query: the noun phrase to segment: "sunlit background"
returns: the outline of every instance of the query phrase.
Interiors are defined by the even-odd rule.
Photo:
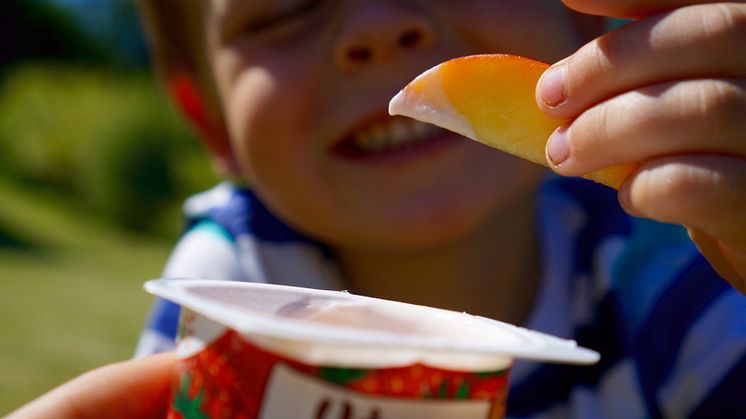
[[[130,357],[151,300],[140,288],[146,279],[157,277],[180,230],[179,205],[185,196],[212,185],[217,180],[194,136],[175,114],[151,75],[146,50],[131,0],[0,0],[0,416],[58,384],[92,367]]]

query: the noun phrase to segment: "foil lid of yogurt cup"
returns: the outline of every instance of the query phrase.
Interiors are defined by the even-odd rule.
[[[575,364],[593,364],[599,360],[599,353],[578,346],[575,341],[562,339],[502,322],[464,313],[356,295],[343,291],[320,290],[280,285],[194,279],[157,279],[143,285],[148,292],[178,304],[215,322],[274,347],[285,348],[289,355],[300,355],[315,363],[359,364],[424,362],[454,368],[480,369],[480,361],[498,357]],[[361,362],[360,356],[369,358]]]

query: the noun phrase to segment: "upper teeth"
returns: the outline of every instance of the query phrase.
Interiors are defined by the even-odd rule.
[[[439,129],[432,125],[413,120],[396,119],[385,123],[377,124],[370,126],[363,130],[357,132],[354,137],[354,142],[356,146],[365,151],[383,151],[418,143],[434,135]]]

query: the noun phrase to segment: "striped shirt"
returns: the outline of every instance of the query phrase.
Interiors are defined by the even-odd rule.
[[[573,366],[520,361],[513,367],[507,417],[544,419],[555,418],[746,418],[746,303],[746,299],[719,277],[697,251],[683,228],[628,216],[620,209],[613,190],[579,179],[551,177],[541,187],[539,219],[544,270],[540,290],[532,312],[524,326],[578,342],[601,353],[601,361],[593,366]],[[322,244],[297,233],[273,216],[250,191],[225,183],[188,200],[184,206],[190,226],[177,245],[165,269],[164,278],[207,278],[282,284],[329,289],[344,288],[331,252]],[[172,349],[178,320],[178,305],[157,299],[140,340],[137,356]]]

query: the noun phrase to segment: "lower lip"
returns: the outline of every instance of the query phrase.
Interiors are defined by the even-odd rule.
[[[462,137],[448,131],[443,130],[437,133],[436,135],[418,143],[378,152],[366,152],[353,147],[348,146],[344,143],[338,145],[332,148],[332,153],[337,156],[353,161],[371,164],[404,164],[425,158],[432,155],[441,153],[448,148],[456,145],[465,140]]]

